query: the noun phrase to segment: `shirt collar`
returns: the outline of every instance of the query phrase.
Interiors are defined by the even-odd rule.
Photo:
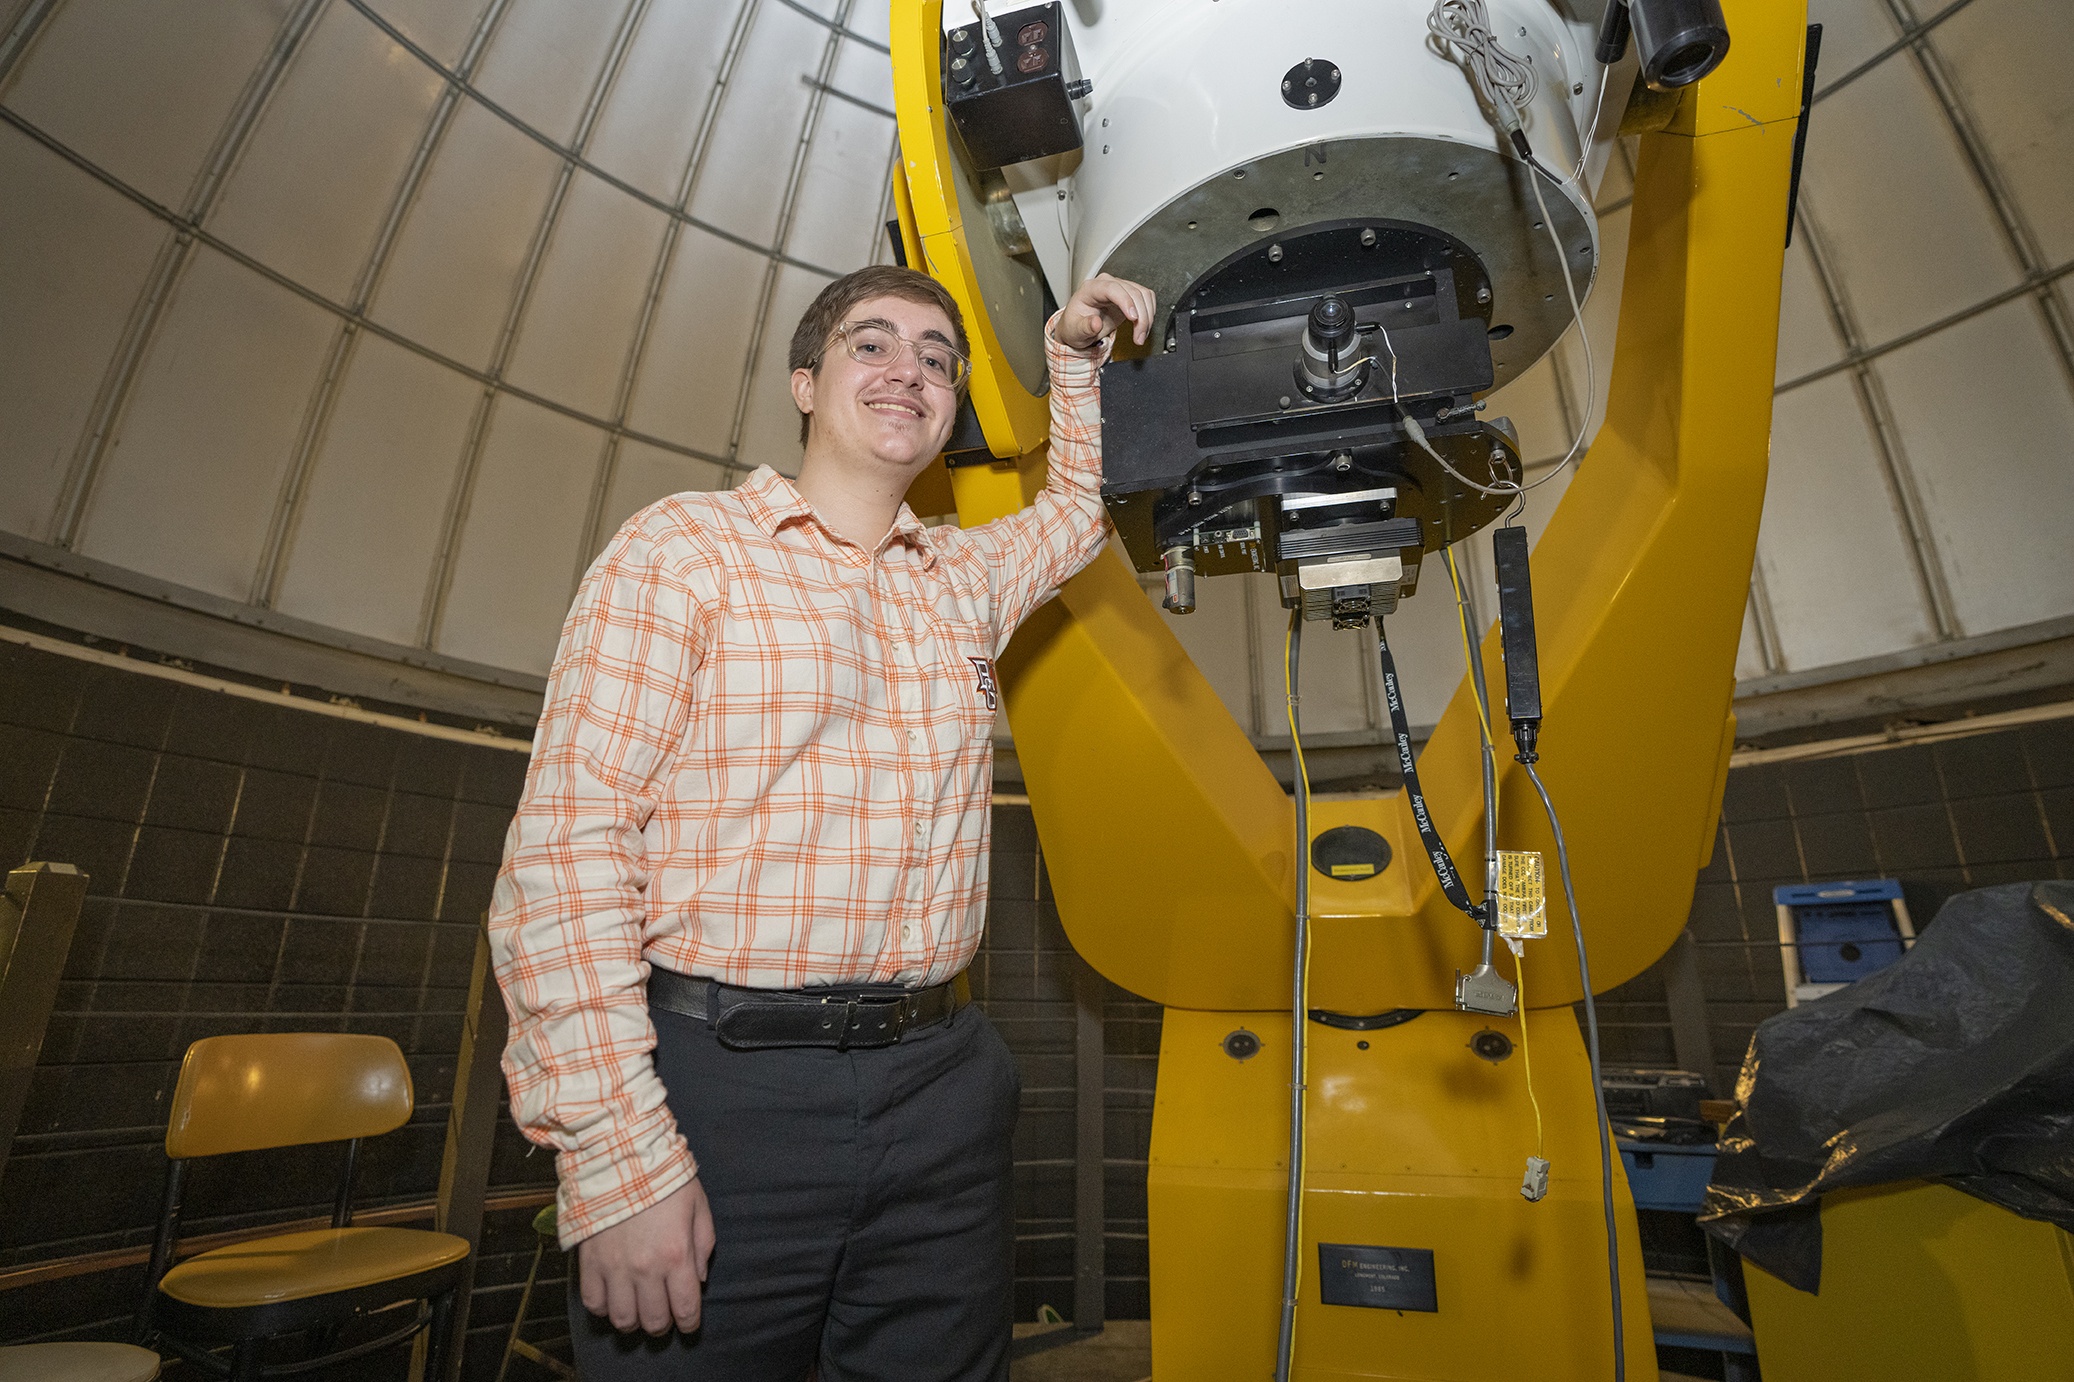
[[[767,465],[760,465],[734,490],[744,503],[753,521],[767,533],[774,535],[788,520],[812,515],[811,508],[790,480]]]
[[[761,465],[736,489],[752,519],[761,529],[773,536],[788,523],[796,519],[810,519],[833,539],[833,534],[818,517],[790,479],[767,465]],[[933,564],[935,554],[926,537],[927,528],[903,501],[885,541],[903,541],[922,553],[926,561]]]

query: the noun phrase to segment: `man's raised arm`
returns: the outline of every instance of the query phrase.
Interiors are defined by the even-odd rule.
[[[1099,371],[1107,359],[1113,333],[1127,325],[1141,345],[1154,325],[1156,303],[1151,289],[1101,273],[1082,284],[1046,327],[1051,418],[1046,487],[1031,506],[973,530],[967,535],[989,566],[998,654],[1020,622],[1054,589],[1089,564],[1107,539],[1100,493],[1102,470]]]

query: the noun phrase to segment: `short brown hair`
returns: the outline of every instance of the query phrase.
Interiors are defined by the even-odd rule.
[[[930,275],[895,265],[871,265],[834,280],[820,292],[802,316],[793,335],[788,356],[788,374],[801,368],[817,371],[827,342],[853,309],[863,303],[883,296],[939,308],[951,322],[956,349],[970,356],[961,311],[949,292]],[[803,446],[808,439],[811,415],[802,412],[800,438]]]

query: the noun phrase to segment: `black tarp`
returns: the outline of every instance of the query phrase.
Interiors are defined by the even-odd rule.
[[[1784,1281],[1810,1293],[1819,1290],[1821,1266],[1819,1198],[1828,1191],[1921,1179],[1942,1182],[2021,1215],[2074,1231],[2074,882],[2044,882],[1993,887],[1954,896],[1899,962],[1836,992],[1760,1023],[1738,1079],[1736,1115],[1725,1131],[1700,1222],[1708,1232]]]

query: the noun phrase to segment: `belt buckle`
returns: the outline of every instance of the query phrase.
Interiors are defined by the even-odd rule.
[[[865,1041],[870,1045],[879,1046],[895,1044],[903,1034],[907,1023],[906,1003],[900,998],[880,999],[852,998],[844,1001],[844,1013],[837,1050],[848,1050],[855,1043],[852,1039],[858,1032],[860,1018],[884,1014],[889,1020],[890,1029],[866,1036]]]

